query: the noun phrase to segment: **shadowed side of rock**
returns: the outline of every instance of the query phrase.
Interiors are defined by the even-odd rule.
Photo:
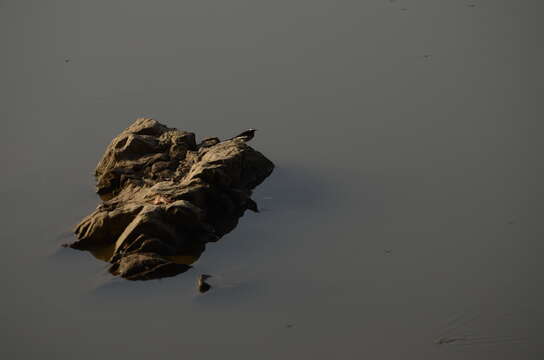
[[[274,165],[270,160],[246,144],[243,138],[235,138],[222,142],[217,138],[208,138],[197,144],[193,133],[167,127],[151,119],[139,119],[111,141],[96,169],[97,192],[104,202],[94,211],[82,220],[75,228],[77,240],[67,246],[83,250],[90,250],[98,246],[113,246],[113,253],[110,259],[112,273],[130,280],[144,280],[176,275],[189,269],[189,265],[176,262],[180,257],[189,256],[196,258],[204,251],[206,243],[216,241],[236,227],[238,220],[247,209],[256,211],[257,207],[251,196],[251,191],[273,172]]]

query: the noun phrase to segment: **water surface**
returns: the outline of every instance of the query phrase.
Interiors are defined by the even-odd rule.
[[[54,1],[0,0],[2,151],[1,203],[2,239],[1,353],[5,359],[140,359],[169,357],[247,359],[539,359],[544,350],[537,335],[542,333],[542,199],[541,135],[542,131],[542,5],[535,1],[480,0],[264,1]],[[276,163],[277,169],[254,194],[263,212],[244,216],[236,230],[209,247],[190,272],[162,281],[130,282],[110,278],[103,263],[88,253],[58,248],[69,239],[71,227],[98,204],[91,175],[107,143],[138,116],[150,116],[172,127],[196,132],[198,137],[230,137],[251,126],[260,130],[251,144]],[[194,283],[199,273],[217,274],[224,286],[197,297]],[[435,344],[441,338],[469,340]]]

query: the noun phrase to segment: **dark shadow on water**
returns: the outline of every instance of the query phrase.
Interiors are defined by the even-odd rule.
[[[294,167],[295,166],[285,167],[278,166],[268,180],[258,188],[255,192],[254,198],[262,212],[273,211],[315,211],[327,206],[333,205],[340,200],[335,194],[333,180],[330,173],[323,169],[310,169],[302,167]],[[268,208],[269,204],[274,204],[274,209]]]
[[[291,220],[296,217],[301,218],[330,207],[341,200],[333,195],[333,185],[326,183],[332,180],[324,174],[305,168],[287,168],[277,167],[272,175],[259,187],[254,192],[253,197],[261,210],[259,214],[251,215],[259,217],[258,222],[267,217],[266,221],[277,221],[279,223],[266,226],[282,227],[286,214]],[[95,258],[107,262],[111,258],[114,251],[114,244],[100,246],[87,249]],[[179,264],[193,265],[200,257],[201,253],[193,253],[167,257],[167,259]],[[106,282],[96,289],[100,292],[109,291],[117,291],[120,287],[129,292],[130,286],[119,285],[125,281]],[[61,242],[72,237],[71,233],[62,233],[57,240]],[[236,291],[244,291],[249,286],[253,286],[253,281],[241,287]],[[214,243],[226,247],[230,246],[228,242],[223,243],[222,239]],[[234,292],[233,289],[217,289],[224,293]],[[74,250],[59,249],[59,255],[66,251],[70,252]],[[244,219],[244,225],[249,224]],[[236,234],[241,235],[237,230]]]

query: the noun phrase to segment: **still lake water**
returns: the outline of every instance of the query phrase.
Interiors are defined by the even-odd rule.
[[[0,5],[2,146],[1,208],[2,242],[0,349],[1,359],[144,359],[153,358],[224,359],[542,359],[544,347],[539,336],[543,332],[542,209],[542,121],[543,6],[537,1],[476,0],[268,1],[51,1],[1,0]],[[251,144],[275,162],[278,169],[254,192],[261,214],[246,213],[237,229],[209,247],[190,272],[162,281],[134,282],[111,279],[103,263],[86,253],[58,247],[69,240],[71,227],[98,205],[91,173],[110,140],[139,116],[150,116],[172,127],[196,132],[198,138],[210,136],[229,137],[249,127],[260,129]],[[198,297],[194,283],[199,273],[215,274],[222,286]]]

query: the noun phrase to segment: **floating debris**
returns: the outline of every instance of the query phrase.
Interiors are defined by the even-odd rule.
[[[211,285],[205,281],[213,276],[211,275],[205,274],[201,274],[203,275],[200,275],[197,282],[197,286],[198,290],[200,293],[204,293],[210,290],[211,289]]]

